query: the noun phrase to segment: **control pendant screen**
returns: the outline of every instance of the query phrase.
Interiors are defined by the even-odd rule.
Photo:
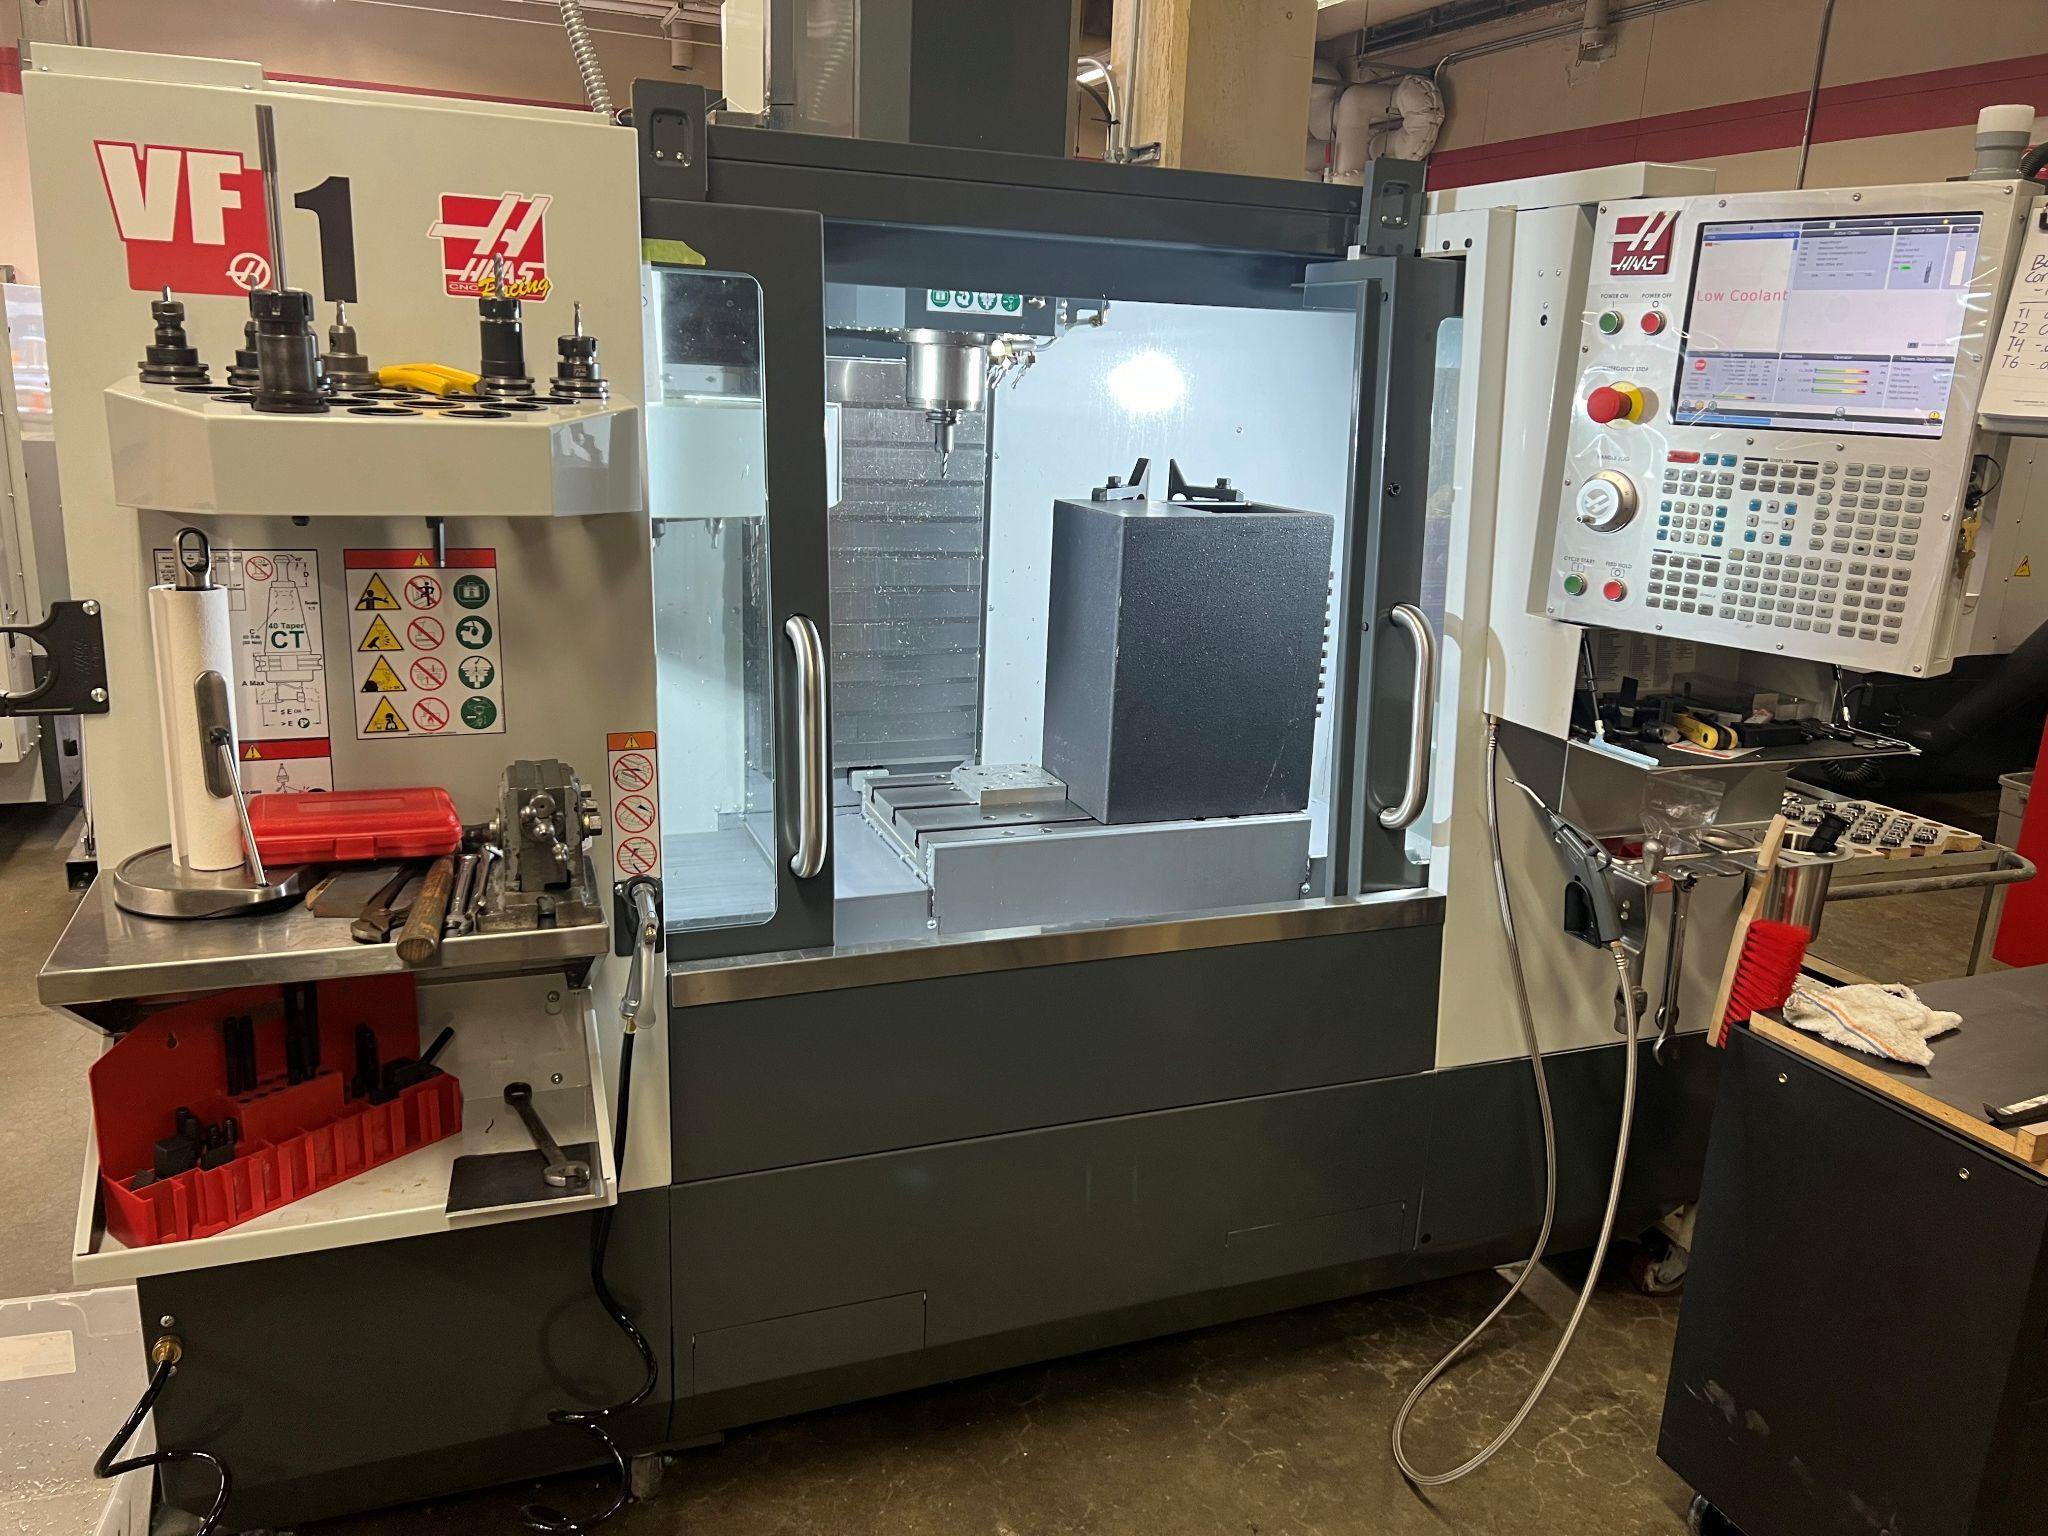
[[[1980,238],[1981,214],[1734,221],[1701,226],[1676,397],[1681,424],[1939,438],[1943,429]]]

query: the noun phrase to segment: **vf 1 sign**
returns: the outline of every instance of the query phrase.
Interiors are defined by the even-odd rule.
[[[153,292],[167,286],[179,293],[237,295],[270,282],[271,260],[260,170],[247,164],[238,151],[95,140],[96,155],[117,231],[125,246],[131,289]]]

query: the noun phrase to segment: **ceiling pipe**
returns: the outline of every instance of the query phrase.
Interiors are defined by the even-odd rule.
[[[1113,163],[1125,163],[1129,158],[1123,106],[1114,73],[1107,59],[1097,56],[1085,56],[1077,62],[1075,81],[1084,87],[1100,85],[1104,93],[1104,109],[1107,117],[1106,130],[1105,159]]]
[[[1453,64],[1533,43],[1581,33],[1583,22],[1574,20],[1491,40],[1447,53],[1425,71],[1433,83],[1442,88],[1444,72]],[[1645,0],[1618,12],[1609,12],[1609,28],[1643,17],[1701,2],[1701,0]]]
[[[1610,26],[1611,0],[1586,0],[1585,9],[1581,24],[1578,56],[1581,61],[1595,61],[1610,56],[1613,50],[1612,32]]]

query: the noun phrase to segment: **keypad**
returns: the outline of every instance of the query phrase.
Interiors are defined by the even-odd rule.
[[[1700,454],[1697,461],[1667,462],[1659,488],[1656,534],[1657,545],[1708,549],[1721,547],[1727,535],[1727,520],[1735,489],[1734,455]]]
[[[1657,491],[1656,534],[1642,601],[1656,611],[1717,618],[1752,627],[1890,645],[1902,643],[1932,476],[1928,468],[1826,458],[1786,458],[1718,453],[1678,453],[1665,465]]]
[[[1645,591],[1645,603],[1650,608],[1679,613],[1705,615],[1712,614],[1721,581],[1720,557],[1711,555],[1689,554],[1674,550],[1657,549],[1652,553],[1650,579]]]

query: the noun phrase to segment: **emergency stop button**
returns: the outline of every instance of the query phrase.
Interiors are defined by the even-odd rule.
[[[1596,387],[1586,398],[1585,407],[1588,415],[1594,422],[1605,425],[1620,421],[1633,423],[1642,419],[1644,399],[1641,389],[1632,383],[1619,381],[1613,384]]]
[[[1620,602],[1626,598],[1628,590],[1625,583],[1619,579],[1609,579],[1602,588],[1602,595],[1608,602]]]

